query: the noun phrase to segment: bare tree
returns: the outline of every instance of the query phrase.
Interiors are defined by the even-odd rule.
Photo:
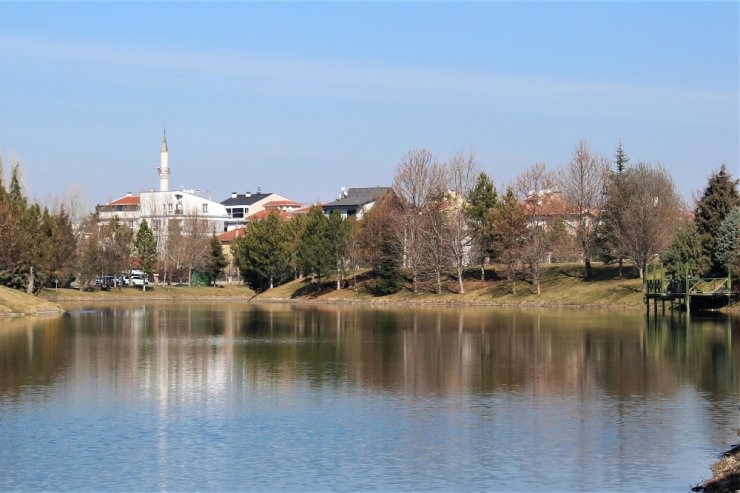
[[[194,210],[189,213],[182,221],[182,265],[188,268],[188,285],[192,285],[192,270],[196,268],[202,268],[204,264],[208,250],[209,242],[212,231],[209,225],[207,218],[203,217],[199,212]]]
[[[537,294],[540,294],[540,264],[548,252],[549,248],[547,219],[544,215],[543,207],[547,196],[552,190],[555,181],[552,173],[548,172],[544,163],[536,163],[517,177],[515,184],[515,190],[519,198],[524,204],[529,220],[526,237],[524,243],[523,255],[525,260],[529,265],[533,284],[536,289]]]
[[[652,258],[672,243],[684,204],[667,170],[661,166],[654,166],[644,163],[639,164],[624,171],[621,176],[620,186],[610,198],[616,215],[613,219],[614,225],[614,235],[619,251],[625,252],[636,263],[641,279],[644,268]]]
[[[460,153],[451,158],[447,163],[445,169],[445,175],[448,192],[446,196],[447,201],[446,214],[447,227],[445,232],[444,241],[446,251],[458,281],[458,289],[461,294],[465,292],[463,278],[464,271],[467,266],[471,256],[471,250],[474,240],[473,230],[470,217],[466,210],[466,202],[475,184],[478,173],[478,167],[472,154],[465,156]]]
[[[592,273],[591,264],[593,250],[597,236],[597,227],[604,200],[603,192],[609,169],[609,160],[595,156],[585,141],[581,141],[575,149],[572,158],[559,177],[559,186],[571,219],[565,221],[568,232],[572,234],[580,248],[580,253],[585,265],[585,277],[590,278]]]
[[[412,280],[412,289],[414,293],[418,292],[418,284],[425,260],[424,251],[424,213],[428,213],[431,205],[444,189],[442,168],[434,162],[430,152],[423,149],[408,151],[396,168],[393,188],[401,204],[404,240],[404,266],[410,271]]]

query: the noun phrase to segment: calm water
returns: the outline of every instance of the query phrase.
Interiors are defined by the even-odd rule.
[[[665,320],[647,325],[641,313],[480,309],[406,309],[341,307],[245,306],[230,304],[122,304],[101,306],[70,306],[71,314],[60,319],[0,321],[0,490],[633,490],[684,491],[709,475],[709,465],[735,440],[740,423],[740,323],[723,317]]]

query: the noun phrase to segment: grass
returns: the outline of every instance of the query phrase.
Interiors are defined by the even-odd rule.
[[[63,309],[57,304],[33,295],[26,294],[25,292],[0,286],[0,316],[35,315],[62,313]]]
[[[407,286],[395,295],[375,296],[372,292],[373,281],[364,276],[360,276],[356,290],[344,289],[339,291],[335,290],[336,280],[329,279],[319,285],[305,280],[296,280],[257,295],[254,299],[265,301],[283,301],[294,300],[320,302],[345,302],[449,304],[517,305],[530,306],[567,306],[644,307],[641,280],[631,276],[619,279],[617,268],[595,264],[593,277],[587,280],[583,278],[583,267],[575,264],[552,264],[543,266],[540,283],[541,293],[537,294],[531,282],[524,280],[516,281],[516,293],[512,292],[512,283],[504,278],[502,267],[487,268],[486,281],[479,280],[479,270],[471,270],[465,277],[465,294],[459,294],[457,280],[445,279],[442,294],[436,294],[434,283],[424,283],[416,294]]]

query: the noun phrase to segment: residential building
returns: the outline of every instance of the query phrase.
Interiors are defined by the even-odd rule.
[[[375,202],[386,193],[391,190],[389,187],[369,187],[367,188],[351,188],[347,190],[342,190],[340,196],[335,200],[322,205],[322,209],[326,215],[336,211],[343,217],[350,217],[355,216],[360,220],[364,214],[371,209]]]
[[[262,193],[259,189],[257,193],[253,193],[248,191],[243,194],[232,192],[231,196],[221,202],[225,209],[228,216],[225,226],[226,231],[232,230],[244,225],[246,221],[249,217],[270,207],[288,212],[301,207],[301,205],[276,193]]]

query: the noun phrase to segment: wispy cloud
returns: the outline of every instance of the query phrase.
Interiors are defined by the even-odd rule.
[[[244,54],[232,54],[157,48],[108,46],[0,35],[0,57],[11,56],[34,60],[54,60],[94,67],[104,72],[105,67],[119,67],[123,69],[147,69],[185,75],[218,77],[224,82],[252,87],[258,86],[279,92],[288,92],[325,97],[398,101],[431,101],[441,104],[466,104],[484,107],[514,107],[539,108],[543,111],[614,114],[627,116],[632,112],[673,119],[677,117],[698,118],[702,113],[711,118],[715,111],[738,106],[738,92],[698,90],[691,88],[628,84],[588,80],[570,80],[545,76],[535,77],[421,67],[411,67],[351,61],[337,61]]]

